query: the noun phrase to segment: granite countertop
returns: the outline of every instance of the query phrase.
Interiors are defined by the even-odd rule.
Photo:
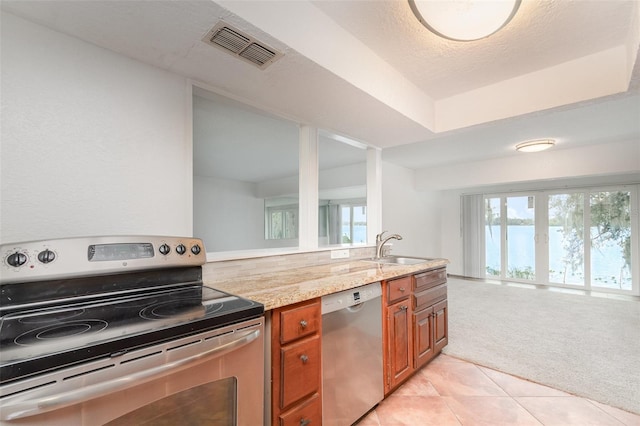
[[[443,267],[450,262],[446,259],[435,259],[412,265],[380,264],[371,261],[355,260],[318,265],[268,273],[235,277],[226,281],[217,281],[213,283],[209,283],[205,280],[204,284],[226,292],[250,299],[263,304],[266,310],[269,310],[375,282],[402,276],[425,270]]]

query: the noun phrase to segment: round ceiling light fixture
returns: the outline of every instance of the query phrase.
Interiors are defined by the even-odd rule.
[[[522,152],[537,152],[545,150],[550,148],[555,145],[555,140],[551,139],[542,139],[538,140],[533,140],[520,143],[516,145],[515,150]]]
[[[522,0],[408,0],[412,10],[420,22],[432,32],[442,37],[456,41],[471,41],[480,39],[490,36],[505,26],[513,18],[519,7]]]

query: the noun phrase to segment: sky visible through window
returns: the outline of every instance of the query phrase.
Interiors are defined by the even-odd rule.
[[[578,191],[561,194],[539,195],[543,205],[546,199],[546,211],[536,211],[535,195],[515,196],[498,196],[485,199],[485,262],[487,275],[542,282],[625,290],[631,290],[632,286],[630,251],[631,244],[630,193],[623,191],[605,191],[601,192]],[[535,229],[536,215],[548,220],[548,230]],[[541,256],[542,261],[545,271],[536,271],[536,256]],[[589,215],[590,229],[585,231],[584,215]],[[501,203],[505,203],[505,210],[501,210]],[[585,250],[589,250],[590,255],[585,257]],[[585,212],[585,196],[588,201]],[[501,216],[506,210],[506,217]]]

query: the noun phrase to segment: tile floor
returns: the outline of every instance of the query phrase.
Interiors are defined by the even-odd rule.
[[[640,426],[640,416],[512,376],[441,354],[416,374],[356,424],[359,426],[391,426],[410,425],[414,426],[479,425],[495,426],[508,425],[585,426],[589,425],[600,426]]]

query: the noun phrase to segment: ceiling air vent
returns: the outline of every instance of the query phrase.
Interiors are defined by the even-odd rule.
[[[206,35],[202,40],[208,43],[253,64],[263,70],[284,55],[283,54],[239,30],[220,20]]]

